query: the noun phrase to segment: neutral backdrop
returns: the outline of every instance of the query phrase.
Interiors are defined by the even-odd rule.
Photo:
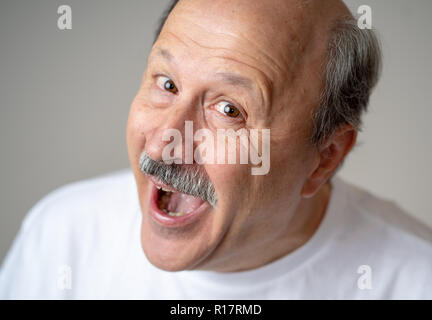
[[[26,213],[40,198],[61,185],[128,167],[125,139],[125,127],[130,103],[137,91],[158,20],[168,1],[120,0],[65,0],[61,1],[47,0],[30,1],[20,0],[0,0],[0,148],[1,152],[0,181],[0,261],[4,258]],[[364,128],[358,139],[359,143],[347,160],[339,174],[348,180],[396,202],[410,213],[432,226],[431,182],[432,146],[430,131],[432,116],[432,67],[431,56],[432,48],[431,0],[359,0],[351,0],[346,3],[355,13],[360,5],[368,4],[372,9],[373,25],[379,32],[384,51],[384,67],[381,80],[371,99],[370,110],[364,120]],[[72,7],[72,30],[60,31],[57,27],[57,7],[66,3]]]

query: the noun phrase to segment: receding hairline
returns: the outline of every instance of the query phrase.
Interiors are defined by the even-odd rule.
[[[343,123],[352,125],[355,129],[360,130],[362,112],[366,112],[370,95],[379,78],[381,67],[381,50],[379,42],[373,30],[361,30],[356,26],[356,21],[351,12],[342,0],[333,0],[332,3],[338,7],[333,14],[327,17],[329,19],[328,38],[326,42],[326,57],[324,61],[324,82],[319,104],[312,110],[313,130],[310,141],[314,144],[318,144],[334,132]],[[170,13],[180,0],[174,0],[163,14],[156,33],[155,43]],[[299,0],[299,4],[308,5],[313,0]],[[335,70],[339,72],[338,76],[331,74]]]

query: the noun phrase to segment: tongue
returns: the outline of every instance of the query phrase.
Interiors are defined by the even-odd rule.
[[[199,206],[205,201],[201,199],[193,196],[178,192],[175,192],[171,194],[170,201],[167,207],[168,211],[173,212],[182,212],[186,214],[190,213],[199,207]]]

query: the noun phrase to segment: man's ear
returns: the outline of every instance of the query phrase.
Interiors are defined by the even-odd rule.
[[[353,126],[346,124],[338,129],[318,147],[318,164],[306,181],[304,185],[301,193],[303,197],[308,198],[312,197],[324,183],[326,183],[342,162],[346,156],[355,144],[357,137],[357,131]]]

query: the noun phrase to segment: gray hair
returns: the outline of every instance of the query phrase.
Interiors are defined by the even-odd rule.
[[[327,49],[327,61],[325,71],[325,83],[318,107],[312,114],[314,127],[311,139],[312,143],[319,144],[333,133],[337,128],[347,123],[360,130],[362,113],[367,110],[370,95],[378,80],[381,68],[381,52],[379,43],[373,30],[367,29],[360,29],[357,25],[357,21],[351,18],[346,18],[336,23],[333,29]]]
[[[332,29],[330,38],[327,48],[327,62],[325,68],[325,82],[318,106],[312,110],[313,128],[311,143],[318,145],[331,135],[336,129],[345,124],[349,124],[361,131],[361,116],[367,109],[370,95],[378,80],[381,68],[381,51],[379,43],[373,30],[367,29],[360,29],[357,25],[357,21],[350,16],[337,22]],[[169,15],[179,0],[173,0],[163,14],[158,25],[154,41],[156,41]]]
[[[144,149],[140,156],[139,163],[141,171],[146,174],[153,176],[162,182],[173,187],[175,189],[183,193],[198,197],[208,202],[213,206],[216,206],[217,202],[217,197],[214,187],[205,171],[200,166],[171,164],[166,164],[162,161],[156,161],[150,158]]]

